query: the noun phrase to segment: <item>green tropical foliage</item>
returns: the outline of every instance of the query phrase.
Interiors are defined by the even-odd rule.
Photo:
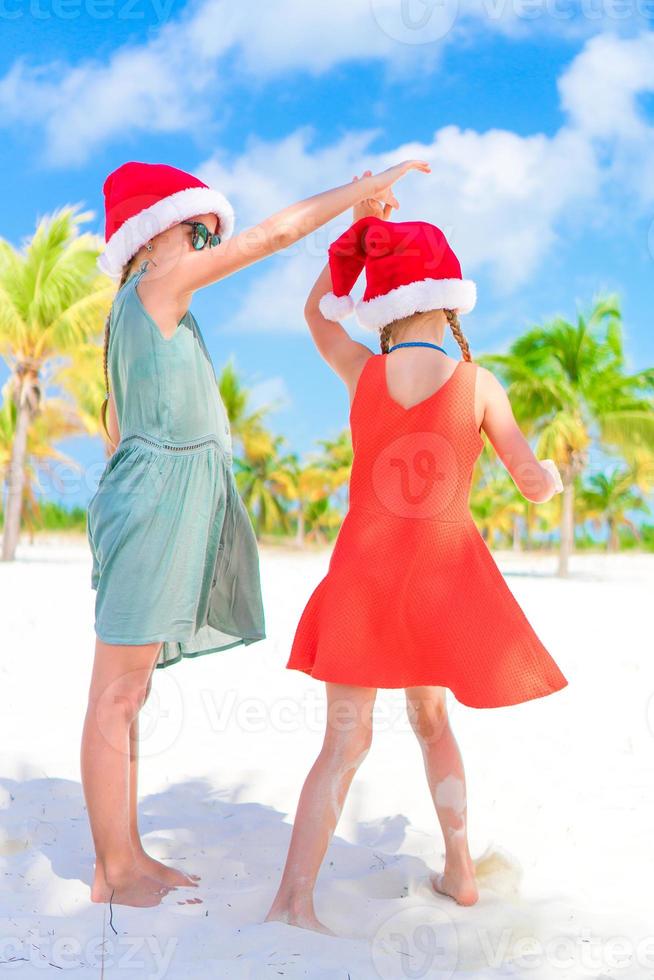
[[[479,361],[497,374],[505,384],[516,416],[527,436],[534,437],[536,456],[554,459],[561,473],[564,489],[561,499],[559,573],[565,576],[574,543],[576,481],[588,470],[590,447],[627,460],[637,457],[651,458],[654,453],[654,371],[626,372],[621,311],[616,297],[608,297],[597,301],[587,315],[579,314],[573,323],[559,317],[546,324],[532,327],[514,341],[505,355],[486,355]]]
[[[42,408],[44,377],[62,356],[72,354],[100,333],[114,293],[114,286],[108,278],[98,273],[96,260],[101,244],[95,235],[80,232],[80,226],[92,216],[73,207],[67,207],[40,221],[33,235],[21,250],[17,250],[7,241],[0,239],[0,354],[8,364],[10,372],[10,396],[17,408],[15,427],[5,472],[6,490],[2,552],[2,560],[12,560],[15,553],[24,504],[27,475],[27,449],[30,433]]]
[[[57,486],[57,464],[65,464],[69,470],[81,472],[81,466],[73,459],[55,448],[55,443],[83,432],[83,428],[73,406],[61,399],[49,398],[42,405],[28,432],[24,460],[24,478],[22,486],[21,515],[23,527],[30,532],[42,527],[44,503],[38,502],[42,479],[47,479],[50,485]],[[11,396],[11,382],[7,382],[2,389],[3,400],[0,406],[0,482],[4,482],[10,467],[18,419],[18,408],[15,401]]]
[[[640,491],[634,488],[634,474],[630,468],[620,468],[611,473],[601,473],[592,475],[582,493],[582,503],[584,507],[585,516],[590,519],[598,530],[607,527],[607,550],[616,552],[620,544],[620,533],[626,529],[630,531],[636,539],[640,536],[636,522],[627,515],[647,512],[647,505]]]

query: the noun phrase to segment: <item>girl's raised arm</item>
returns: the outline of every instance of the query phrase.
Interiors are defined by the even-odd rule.
[[[329,263],[327,263],[312,288],[306,302],[304,311],[306,320],[319,353],[346,385],[352,401],[364,362],[373,354],[366,345],[354,340],[339,322],[327,319],[320,310],[320,299],[333,289]],[[374,216],[389,221],[393,210],[399,208],[399,203],[390,187],[373,198],[362,198],[353,209],[353,222],[368,216]],[[361,178],[354,176],[354,182],[364,181],[372,176],[371,171],[366,171]]]
[[[395,182],[411,170],[430,173],[429,163],[418,160],[408,160],[384,171],[315,195],[290,206],[228,240],[217,247],[182,255],[174,271],[175,284],[181,293],[190,292],[220,280],[280,250],[290,246],[362,200],[382,197]]]
[[[329,265],[325,265],[308,296],[305,306],[305,317],[317,349],[323,358],[345,383],[352,399],[360,372],[365,361],[373,353],[367,346],[353,339],[340,323],[326,319],[319,309],[320,298],[333,289]]]
[[[497,378],[487,369],[478,366],[478,379],[485,408],[482,426],[501,460],[513,479],[518,489],[526,499],[535,502],[544,502],[563,489],[558,469],[552,460],[538,460],[516,421],[507,393]]]

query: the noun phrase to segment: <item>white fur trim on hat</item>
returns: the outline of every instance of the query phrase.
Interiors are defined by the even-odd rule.
[[[333,292],[329,292],[323,295],[319,302],[319,309],[323,316],[327,319],[338,322],[350,316],[354,310],[354,303],[350,295],[337,297]]]
[[[208,213],[216,215],[220,221],[220,235],[223,240],[231,236],[234,226],[234,210],[223,194],[211,188],[193,187],[171,194],[126,220],[110,239],[97,260],[98,268],[112,278],[120,278],[124,265],[153,237],[173,226],[196,215]]]
[[[372,330],[379,330],[387,324],[417,312],[424,312],[437,309],[452,309],[462,314],[469,312],[474,308],[476,301],[476,285],[472,280],[454,279],[426,279],[397,287],[386,294],[367,301],[361,300],[355,306],[356,317],[362,327]]]

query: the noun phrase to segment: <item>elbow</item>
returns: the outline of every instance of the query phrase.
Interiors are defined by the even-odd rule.
[[[320,315],[319,302],[317,298],[318,297],[310,296],[305,303],[304,312],[304,316],[308,323],[315,321],[316,317]]]

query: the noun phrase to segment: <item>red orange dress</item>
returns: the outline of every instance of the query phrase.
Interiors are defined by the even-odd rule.
[[[516,601],[471,517],[468,504],[473,467],[484,445],[473,414],[477,364],[463,360],[436,392],[407,409],[391,398],[386,379],[386,354],[374,354],[364,363],[350,411],[354,458],[350,482],[349,508],[334,546],[327,573],[314,590],[298,623],[287,667],[302,670],[322,681],[378,688],[397,688],[426,685],[447,686],[461,703],[476,708],[506,706],[553,694],[568,683]]]

